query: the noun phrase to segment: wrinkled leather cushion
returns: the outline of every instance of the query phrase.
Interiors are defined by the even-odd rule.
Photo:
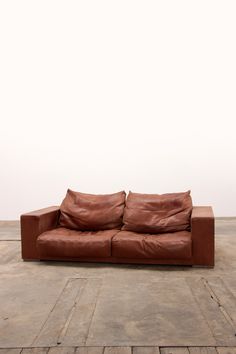
[[[142,194],[129,192],[126,203],[123,219],[124,225],[122,229],[123,230],[145,233],[160,233],[173,232],[185,230],[190,230],[190,219],[192,208],[192,202],[190,194],[190,191],[182,193],[172,193],[159,195],[157,194]]]
[[[41,259],[51,257],[59,258],[64,259],[68,258],[91,257],[111,257],[111,240],[114,235],[120,231],[116,230],[112,230],[96,231],[92,232],[84,231],[85,232],[79,231],[71,230],[63,228],[58,228],[45,232],[38,237],[37,241],[37,245]]]
[[[182,231],[174,233],[166,234],[153,235],[136,233],[127,231],[121,231],[115,235],[112,240],[112,256],[116,257],[125,258],[138,258],[165,259],[187,259],[192,257],[192,251],[191,233],[187,231]]]
[[[68,189],[66,196],[60,207],[60,213],[59,226],[85,231],[86,230],[101,230],[121,228],[126,196],[124,191],[113,194],[101,195],[95,195],[75,192]]]

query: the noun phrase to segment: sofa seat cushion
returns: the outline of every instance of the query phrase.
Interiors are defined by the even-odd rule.
[[[64,228],[58,228],[43,233],[38,237],[37,241],[37,245],[41,259],[50,257],[61,258],[61,259],[66,258],[94,257],[111,257],[111,238],[120,230],[110,230],[87,232],[89,231],[77,231]]]
[[[191,258],[192,254],[192,250],[191,233],[187,231],[182,231],[173,233],[159,234],[143,234],[127,231],[121,231],[114,236],[112,240],[112,256],[122,258],[134,258],[169,259],[186,259]]]

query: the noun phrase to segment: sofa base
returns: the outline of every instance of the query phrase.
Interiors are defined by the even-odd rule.
[[[193,265],[193,261],[190,257],[190,259],[176,259],[178,260],[172,259],[140,259],[118,258],[113,257],[105,258],[67,258],[45,257],[40,259],[36,259],[33,261],[57,261],[64,262],[71,261],[69,262],[92,263],[108,263],[115,264],[113,263],[122,264],[138,264],[169,265],[186,265],[191,266]],[[24,261],[32,261],[34,260],[28,259],[24,259]]]

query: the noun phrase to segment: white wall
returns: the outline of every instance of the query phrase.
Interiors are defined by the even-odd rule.
[[[68,187],[79,191],[91,193],[109,193],[124,189],[138,192],[157,193],[191,190],[195,205],[213,205],[216,216],[236,216],[236,144],[235,140],[236,94],[236,1],[201,0],[195,1],[171,0],[106,0],[63,0],[18,1],[4,0],[0,3],[0,103],[0,219],[17,219],[21,213],[46,206],[59,204]]]

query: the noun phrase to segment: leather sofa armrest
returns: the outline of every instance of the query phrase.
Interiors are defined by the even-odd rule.
[[[212,207],[208,206],[198,206],[193,208],[191,218],[191,233],[192,237],[193,257],[193,264],[197,266],[203,266],[214,267],[215,249],[215,235],[214,216],[213,212]]]
[[[21,215],[21,242],[22,258],[25,260],[35,260],[39,259],[39,255],[37,250],[36,243],[37,237],[42,233],[53,228],[57,227],[60,210],[58,206],[53,206],[51,207],[45,208]]]

